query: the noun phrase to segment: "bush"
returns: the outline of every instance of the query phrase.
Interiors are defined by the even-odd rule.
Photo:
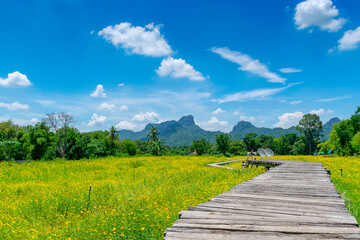
[[[129,154],[131,156],[132,156],[136,155],[137,151],[137,144],[133,141],[129,139],[126,139],[122,141],[122,145],[125,152]]]

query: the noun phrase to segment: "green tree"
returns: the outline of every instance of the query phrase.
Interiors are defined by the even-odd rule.
[[[50,147],[56,145],[56,137],[53,132],[50,132],[50,130],[48,126],[47,126],[45,122],[38,122],[34,127],[30,126],[27,127],[27,133],[23,134],[23,135],[20,139],[21,142],[23,142],[23,146],[27,149],[28,154],[27,158],[30,159],[36,160],[38,159],[42,159],[47,153]]]
[[[16,140],[11,140],[13,141],[4,141],[0,142],[0,160],[20,160],[19,154],[21,151],[21,146],[20,142]]]
[[[216,134],[215,140],[217,145],[216,147],[219,152],[225,155],[226,155],[229,150],[231,139],[231,137],[226,134],[222,133],[221,133],[217,135]]]
[[[243,140],[247,147],[247,151],[252,151],[250,150],[256,151],[260,146],[260,145],[257,140],[257,138],[256,140],[257,134],[252,132],[253,133],[248,133],[244,138]]]
[[[344,120],[340,122],[333,125],[330,135],[330,139],[329,140],[330,142],[338,152],[338,154],[342,156],[351,154],[353,150],[351,144],[352,136],[353,138],[352,131],[353,133],[352,125],[350,121],[351,120]]]
[[[294,143],[294,144],[291,151],[291,154],[296,155],[305,155],[306,153],[306,145],[303,141],[302,139],[301,139]]]
[[[326,155],[329,151],[333,150],[333,147],[331,143],[329,142],[331,141],[325,141],[323,142],[318,144],[317,146],[319,150],[319,152],[324,152]]]
[[[353,132],[351,133],[354,135],[360,131],[360,107],[358,106],[356,111],[355,112],[351,117],[350,120],[352,127]]]
[[[229,151],[231,154],[238,155],[246,155],[246,145],[243,141],[239,140],[232,140],[230,143],[229,147]]]
[[[151,141],[155,142],[159,140],[158,136],[160,133],[157,128],[157,127],[152,126],[150,129],[149,133],[147,135],[149,141]]]
[[[191,150],[194,151],[196,151],[197,155],[202,155],[208,152],[211,147],[211,143],[210,143],[203,138],[203,139],[198,140],[194,140],[191,146]]]
[[[116,127],[112,126],[111,127],[109,131],[109,135],[107,137],[108,142],[109,140],[110,146],[110,156],[112,153],[112,149],[115,141],[118,140],[119,140],[119,136],[118,131],[114,128]]]
[[[358,155],[360,152],[360,131],[354,135],[351,142],[352,147],[356,152]]]
[[[302,119],[300,120],[298,125],[296,126],[297,130],[304,134],[305,137],[308,142],[309,148],[309,152],[311,155],[313,149],[316,142],[315,139],[320,137],[322,134],[323,129],[323,125],[318,115],[309,113],[304,115]]]
[[[149,144],[149,149],[152,154],[152,155],[156,156],[160,156],[164,154],[165,152],[165,141],[161,139],[160,139],[156,141],[150,141]]]

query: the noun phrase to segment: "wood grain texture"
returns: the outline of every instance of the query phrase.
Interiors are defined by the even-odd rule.
[[[247,165],[272,166],[276,166],[265,173],[234,187],[229,191],[221,194],[195,207],[189,207],[187,211],[182,211],[172,227],[167,229],[164,234],[166,240],[195,239],[219,240],[232,239],[325,239],[360,239],[360,230],[356,220],[347,210],[344,202],[335,188],[326,169],[319,163],[288,161],[264,160],[260,161],[252,160],[247,162]],[[207,166],[231,169],[225,165],[234,161],[211,164]]]

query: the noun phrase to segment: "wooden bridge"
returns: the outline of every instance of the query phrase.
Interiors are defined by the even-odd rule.
[[[194,239],[223,240],[244,239],[248,240],[257,239],[350,239],[360,239],[360,231],[356,219],[348,213],[344,202],[331,181],[328,171],[319,163],[288,161],[248,161],[249,165],[276,166],[265,173],[234,187],[229,191],[221,194],[195,207],[189,207],[187,211],[180,212],[178,220],[169,228],[165,232],[165,240]],[[209,165],[227,168],[223,165],[230,162],[211,164]]]

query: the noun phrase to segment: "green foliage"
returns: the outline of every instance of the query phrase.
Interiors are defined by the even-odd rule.
[[[226,134],[222,133],[221,133],[217,135],[216,135],[215,139],[217,146],[217,151],[225,155],[229,150],[231,139],[231,137]]]
[[[159,140],[158,136],[160,133],[157,128],[157,127],[152,126],[150,129],[150,130],[147,136],[148,136],[148,141],[152,141],[155,142]]]
[[[246,145],[243,141],[239,140],[232,140],[230,143],[229,147],[229,151],[231,154],[238,155],[246,155],[246,151],[247,149]]]
[[[330,142],[335,148],[340,156],[350,155],[352,152],[352,148],[351,144],[352,134],[353,131],[352,126],[350,120],[344,120],[339,123],[334,125],[330,134]]]
[[[360,131],[356,133],[353,137],[351,143],[352,147],[358,155],[360,152]]]
[[[93,139],[87,146],[87,156],[89,156],[91,158],[97,157],[106,156],[106,149],[104,140]]]
[[[109,131],[109,135],[107,137],[108,142],[109,140],[110,146],[110,155],[111,155],[113,148],[114,142],[117,140],[119,140],[119,135],[117,131],[114,126],[111,126],[111,127]],[[134,156],[136,154],[136,150],[135,152]]]
[[[257,134],[253,132],[252,132],[250,133],[249,133],[245,136],[243,140],[247,147],[247,151],[253,151],[255,152],[259,147],[260,149],[260,145],[256,138],[257,136]]]
[[[333,147],[331,143],[329,142],[331,141],[326,141],[322,143],[319,143],[317,146],[319,150],[319,152],[324,152],[326,154],[330,151],[334,150],[333,149]]]
[[[149,152],[150,152],[155,156],[160,156],[164,154],[165,152],[165,141],[161,139],[156,140],[158,141],[149,141]]]
[[[196,151],[197,155],[202,155],[206,153],[208,153],[211,148],[212,144],[207,141],[204,138],[199,140],[194,140],[190,148],[192,151]]]
[[[293,147],[291,151],[291,154],[296,155],[305,155],[306,153],[306,145],[303,141],[302,139],[301,139],[296,142],[295,142]]]
[[[303,133],[308,142],[309,147],[309,151],[310,155],[312,153],[312,149],[315,149],[316,145],[316,139],[320,137],[322,134],[323,129],[323,125],[318,115],[309,113],[305,114],[296,127],[299,132]]]
[[[0,142],[0,160],[5,160],[7,161],[12,160],[16,160],[21,158],[18,157],[20,152],[21,144],[16,140],[12,140],[14,141],[4,141]]]
[[[126,152],[127,153],[131,156],[132,156],[136,155],[137,151],[137,146],[135,142],[129,139],[126,139],[122,141],[122,145],[124,149]]]

